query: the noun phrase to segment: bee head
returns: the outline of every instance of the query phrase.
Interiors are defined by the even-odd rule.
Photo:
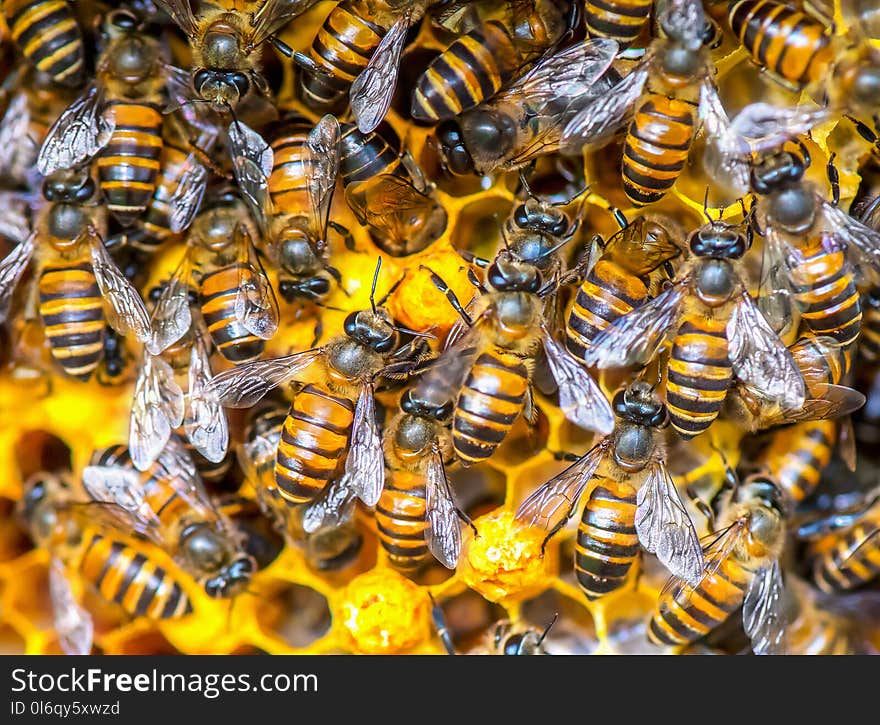
[[[414,389],[410,388],[403,395],[400,402],[400,406],[403,411],[408,414],[432,419],[438,421],[443,421],[449,418],[452,412],[454,405],[453,401],[447,400],[440,402],[428,400],[419,396]]]
[[[543,285],[543,276],[536,265],[517,260],[511,252],[504,250],[497,255],[487,271],[487,280],[493,289],[502,292],[520,292],[537,293]]]
[[[199,97],[210,102],[213,109],[218,112],[225,112],[234,107],[249,93],[252,84],[249,77],[246,73],[239,71],[216,70],[202,68],[195,71],[193,75],[193,86]]]
[[[696,257],[719,259],[739,259],[744,255],[749,246],[747,237],[732,226],[719,222],[714,222],[700,228],[691,235],[689,245],[691,251]]]
[[[217,575],[206,580],[204,584],[205,592],[212,598],[227,598],[235,596],[246,589],[255,571],[256,566],[254,561],[250,556],[242,554],[227,566],[223,567]]]
[[[780,151],[780,152],[762,157],[752,166],[750,173],[750,183],[754,192],[760,195],[768,195],[789,185],[796,184],[802,180],[806,171],[806,162],[804,158],[790,151]]]
[[[558,237],[564,236],[570,226],[569,219],[564,212],[552,206],[530,198],[515,208],[513,215],[514,224],[522,230],[531,230],[543,234]]]
[[[447,120],[437,126],[436,135],[440,145],[441,155],[448,170],[454,175],[466,175],[474,172],[474,163],[465,143],[461,128],[455,120]]]
[[[614,396],[612,406],[616,415],[623,419],[641,426],[658,427],[664,427],[668,422],[668,415],[666,407],[660,400],[650,385],[645,381],[637,380],[628,387],[617,392]]]
[[[95,193],[96,187],[93,179],[87,172],[79,171],[59,171],[45,178],[42,185],[42,193],[45,199],[50,202],[58,202],[85,203],[92,199]]]
[[[382,307],[378,307],[374,310],[370,309],[353,312],[346,317],[343,325],[345,334],[350,338],[380,354],[389,353],[397,347],[399,338],[398,331],[394,326],[389,314]]]

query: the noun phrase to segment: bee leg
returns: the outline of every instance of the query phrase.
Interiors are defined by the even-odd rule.
[[[531,430],[536,425],[538,418],[538,410],[535,404],[532,386],[530,385],[527,389],[523,407],[523,416]]]
[[[347,228],[334,221],[329,221],[328,226],[335,230],[342,238],[346,248],[350,251],[356,251],[355,242],[353,235]]]
[[[711,507],[697,495],[692,486],[689,485],[685,487],[685,492],[687,496],[693,503],[699,512],[705,516],[709,527],[709,531],[716,531],[716,524],[715,513]]]
[[[439,637],[449,655],[456,655],[454,644],[452,641],[450,633],[446,624],[445,617],[441,608],[429,591],[429,597],[432,603],[432,621]]]
[[[831,188],[832,194],[832,202],[834,206],[838,206],[840,201],[840,190],[839,173],[833,163],[837,153],[832,153],[829,157],[826,167],[826,171]]]
[[[468,279],[471,284],[482,294],[487,294],[488,292],[487,288],[484,286],[476,276],[475,272],[471,268],[468,271]]]
[[[288,45],[275,36],[268,38],[268,42],[279,52],[290,59],[301,68],[313,74],[330,77],[332,74],[309,57],[301,52],[295,51]]]
[[[316,322],[314,330],[312,342],[310,347],[313,348],[317,347],[318,343],[321,338],[323,334],[323,321],[322,316],[316,316]]]
[[[218,176],[227,180],[233,180],[234,176],[229,172],[219,167],[212,159],[208,151],[200,147],[195,139],[187,137],[187,144],[194,153],[200,162]]]
[[[470,328],[473,324],[473,320],[463,307],[454,292],[443,279],[427,266],[420,265],[419,269],[423,269],[430,272],[432,282],[446,297],[453,309],[458,313],[465,324]]]
[[[572,284],[580,285],[586,277],[604,247],[604,240],[600,235],[596,234],[586,246],[579,256],[573,268],[562,274],[556,282],[556,287],[559,288]],[[599,252],[594,254],[595,251]]]
[[[491,264],[491,260],[480,257],[469,251],[465,250],[460,250],[459,253],[465,260],[482,268],[486,268]]]

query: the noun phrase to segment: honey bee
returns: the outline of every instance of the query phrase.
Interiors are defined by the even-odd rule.
[[[352,237],[342,226],[328,220],[339,164],[340,127],[335,117],[326,114],[313,129],[304,119],[285,121],[278,129],[268,147],[259,136],[242,124],[234,122],[230,128],[236,178],[257,219],[280,270],[279,292],[289,303],[299,299],[320,301],[330,292],[330,280],[342,281],[339,272],[329,264],[328,225],[343,234],[350,249],[354,246]]]
[[[807,583],[790,576],[785,586],[786,606],[792,609],[791,621],[786,629],[786,654],[803,655],[844,655],[861,653],[858,633],[842,612],[838,612],[811,587]]]
[[[562,150],[564,128],[592,100],[609,91],[619,77],[610,67],[617,51],[617,42],[601,38],[581,42],[559,52],[545,56],[527,72],[495,94],[492,98],[457,118],[441,122],[437,127],[435,133],[443,163],[452,174],[462,175],[474,173],[481,175],[523,167],[542,155]]]
[[[543,643],[556,620],[555,616],[548,626],[542,631],[529,627],[516,626],[509,620],[501,620],[495,623],[486,634],[482,643],[473,651],[467,654],[516,656],[523,655],[548,655]],[[443,645],[449,655],[458,655],[440,606],[433,598],[432,617],[434,626]]]
[[[587,486],[593,483],[579,526],[575,556],[575,573],[580,587],[588,599],[594,600],[620,588],[639,557],[639,544],[652,553],[673,573],[691,582],[698,582],[703,570],[701,549],[694,525],[667,470],[661,430],[668,422],[667,411],[647,382],[637,381],[615,395],[613,405],[617,420],[614,430],[560,474],[541,486],[521,504],[516,513],[517,520],[527,526],[535,526],[547,531],[547,540],[559,531],[572,516]]]
[[[155,0],[155,4],[167,13],[188,38],[193,57],[191,76],[192,85],[200,99],[210,102],[213,109],[219,112],[232,110],[254,92],[264,95],[268,94],[268,85],[260,72],[260,57],[262,45],[268,43],[306,69],[318,71],[314,63],[301,53],[295,52],[275,36],[288,22],[310,9],[317,0],[263,0],[255,11],[246,13],[238,10],[227,0],[199,4],[199,10],[194,13],[190,0]]]
[[[585,0],[584,5],[584,15],[588,34],[592,37],[603,37],[617,41],[622,49],[629,47],[641,34],[647,26],[654,4],[654,0]]]
[[[84,170],[58,173],[44,180],[42,192],[46,203],[41,209],[32,232],[21,238],[17,247],[0,262],[0,310],[6,318],[13,291],[32,259],[37,258],[40,274],[36,286],[38,311],[53,357],[68,375],[87,381],[98,365],[104,350],[105,324],[109,323],[116,332],[124,336],[132,332],[142,343],[150,337],[149,316],[140,295],[119,270],[100,237],[105,223],[100,209],[92,203],[96,184]]]
[[[806,387],[801,371],[748,292],[737,268],[748,247],[748,240],[741,231],[724,222],[711,222],[690,234],[689,245],[691,255],[677,281],[655,298],[623,316],[596,337],[583,356],[585,364],[603,369],[647,364],[655,355],[670,331],[675,329],[675,337],[667,366],[666,398],[672,425],[683,438],[690,439],[708,429],[721,410],[734,377],[760,401],[788,410],[798,410],[806,400]]]
[[[646,302],[651,291],[645,280],[661,266],[669,277],[673,276],[671,261],[681,254],[681,250],[669,229],[668,221],[639,216],[636,220],[623,226],[605,245],[601,255],[582,282],[568,315],[566,326],[566,347],[575,358],[581,361],[594,338],[623,316]]]
[[[705,636],[741,607],[744,627],[755,654],[781,654],[786,652],[785,636],[788,619],[784,610],[784,586],[779,559],[783,548],[788,504],[784,493],[773,480],[764,476],[752,476],[733,489],[729,505],[723,510],[717,535],[706,549],[704,571],[696,581],[672,581],[661,594],[649,626],[649,638],[659,645],[684,645]]]
[[[880,358],[880,286],[874,285],[862,296],[863,313],[861,339],[858,349],[859,355],[865,360],[871,363],[877,362]],[[854,214],[855,218],[866,226],[876,231],[880,231],[880,194],[878,196],[867,202],[858,214]]]
[[[351,124],[341,124],[339,175],[345,188],[347,202],[360,223],[367,227],[374,241],[384,252],[396,257],[418,253],[438,238],[446,228],[447,216],[445,209],[432,196],[426,179],[407,152],[402,154],[377,130],[364,134]]]
[[[125,346],[124,338],[119,335],[110,327],[106,325],[104,333],[103,353],[95,377],[99,384],[107,387],[111,387],[124,384],[131,380],[131,357]]]
[[[255,562],[243,549],[241,537],[230,522],[218,510],[205,491],[194,465],[183,447],[173,438],[157,459],[146,471],[140,472],[134,466],[128,449],[121,444],[94,452],[90,465],[83,470],[83,486],[93,500],[111,505],[107,510],[117,519],[122,531],[132,531],[152,542],[173,557],[204,589],[208,596],[215,598],[233,597],[246,589],[256,568]]]
[[[184,589],[174,575],[156,562],[147,545],[139,546],[100,524],[97,512],[77,499],[70,474],[41,472],[26,480],[19,510],[35,544],[50,553],[49,587],[55,627],[62,649],[67,654],[90,654],[94,630],[93,618],[79,603],[71,583],[74,575],[95,589],[104,599],[117,603],[130,615],[159,619],[178,618],[192,613],[192,605]]]
[[[78,24],[71,4],[63,0],[6,0],[2,7],[2,12],[14,43],[33,67],[49,76],[53,82],[66,87],[78,87],[84,83],[86,74],[85,61],[85,45],[82,31]]]

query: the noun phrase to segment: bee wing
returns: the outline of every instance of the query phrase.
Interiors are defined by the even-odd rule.
[[[700,581],[703,570],[703,554],[694,525],[682,502],[676,487],[664,465],[658,461],[649,468],[646,480],[637,494],[636,529],[639,540],[646,550],[655,554],[672,574],[694,585]]]
[[[870,228],[875,230],[880,229],[880,194],[868,202],[867,204],[863,205],[856,217],[861,222]]]
[[[785,631],[787,623],[784,611],[784,586],[779,561],[775,559],[771,564],[760,569],[753,577],[746,591],[743,606],[743,622],[745,632],[751,641],[753,650],[756,655],[785,654]]]
[[[355,80],[350,89],[350,106],[360,131],[365,134],[370,133],[381,123],[387,112],[396,88],[401,55],[410,25],[409,16],[403,16],[398,19],[387,32],[375,50],[368,64]]]
[[[208,393],[216,396],[224,407],[245,408],[253,406],[271,390],[280,385],[293,379],[307,367],[317,360],[324,352],[319,348],[277,358],[256,361],[237,366],[216,375],[206,387]]]
[[[49,566],[49,590],[53,611],[54,627],[62,650],[68,655],[90,655],[93,642],[94,624],[91,615],[79,603],[74,594],[63,563],[54,557]]]
[[[0,195],[0,234],[15,242],[21,243],[27,240],[31,233],[29,198],[27,194],[17,191],[9,191],[1,190]],[[0,265],[4,264],[0,260]]]
[[[170,202],[169,229],[174,233],[180,233],[190,226],[201,205],[207,185],[208,173],[205,167],[194,154],[190,154],[185,161],[179,183],[172,196]]]
[[[455,398],[480,349],[479,339],[481,334],[477,327],[478,322],[471,328],[464,327],[465,332],[447,348],[440,355],[420,377],[416,385],[416,396],[423,400],[449,400]]]
[[[707,173],[741,195],[747,193],[750,187],[749,147],[741,137],[737,135],[721,101],[714,83],[707,81],[700,85],[699,115],[708,143],[704,161]]]
[[[772,149],[782,145],[788,140],[807,132],[830,118],[830,111],[826,108],[818,108],[783,106],[777,106],[762,102],[746,105],[733,119],[730,126],[730,133],[734,138],[745,139],[752,150],[761,151]]]
[[[307,11],[316,4],[318,0],[264,0],[261,6],[251,15],[250,24],[253,29],[250,42],[257,47],[291,20]]]
[[[172,436],[163,450],[158,457],[154,469],[156,474],[165,478],[170,482],[178,496],[192,508],[211,511],[219,516],[213,501],[205,489],[200,476],[190,454],[177,437]]]
[[[703,38],[707,21],[701,0],[657,0],[656,17],[663,30],[672,38],[678,41],[690,50],[694,51],[700,49],[703,44]]]
[[[168,442],[173,428],[178,426],[182,422],[184,414],[184,396],[174,377],[174,372],[166,361],[147,352],[136,382],[130,419],[129,448],[132,460],[138,470],[146,470],[157,458]]]
[[[146,343],[147,350],[153,355],[157,355],[182,338],[192,327],[192,315],[189,302],[189,281],[191,272],[190,257],[187,253],[172,276],[165,284],[152,312],[150,321],[151,331],[150,339]]]
[[[860,221],[852,217],[838,207],[820,199],[825,225],[834,237],[847,245],[849,251],[854,253],[858,261],[866,263],[876,270],[880,268],[880,232],[868,227]]]
[[[153,0],[154,3],[167,14],[188,36],[192,37],[196,35],[198,27],[198,22],[192,11],[189,0]]]
[[[94,156],[108,143],[115,128],[115,119],[112,114],[105,117],[100,112],[104,93],[96,86],[92,87],[65,109],[50,129],[39,152],[37,163],[38,169],[43,176],[48,176],[57,171],[75,168]]]
[[[314,239],[325,241],[330,209],[338,172],[340,133],[339,121],[333,116],[327,113],[316,125],[308,135],[307,146],[311,163],[306,165],[306,180],[309,196],[309,229]]]
[[[9,311],[9,307],[15,288],[34,254],[36,234],[31,234],[14,248],[9,254],[0,261],[0,320],[5,320]]]
[[[569,354],[567,350],[554,339],[545,326],[543,332],[546,358],[552,374],[558,386],[559,401],[560,407],[568,420],[583,428],[607,435],[613,431],[615,422],[613,412],[607,398],[585,368]]]
[[[785,424],[810,421],[833,419],[847,416],[861,408],[866,402],[865,396],[858,391],[845,386],[824,384],[816,384],[810,387],[810,396],[805,401],[802,407],[795,409],[771,409],[768,413],[761,412],[756,428],[759,430]]]
[[[528,526],[537,527],[546,531],[551,531],[556,529],[573,514],[586,486],[593,476],[607,450],[608,440],[604,439],[580,459],[541,486],[520,505],[516,513],[516,520]]]
[[[12,98],[8,105],[0,124],[0,169],[9,174],[12,169],[13,163],[24,142],[29,140],[31,115],[27,95],[23,93],[17,93]]]
[[[143,488],[138,471],[127,466],[109,465],[90,465],[83,469],[82,478],[83,486],[93,501],[114,505],[105,509],[120,522],[125,523],[129,517],[135,517],[149,529],[159,529],[161,524],[156,514],[143,498]]]
[[[199,453],[211,462],[220,462],[227,452],[229,441],[229,433],[226,415],[215,394],[208,387],[212,378],[209,356],[202,335],[196,335],[192,349],[189,370],[189,405],[184,421],[184,429],[188,439]]]
[[[124,336],[130,332],[134,334],[140,342],[146,343],[152,335],[149,315],[140,294],[121,272],[98,235],[93,233],[90,239],[90,249],[93,270],[102,295],[109,304],[108,315],[108,322],[117,333]]]
[[[803,377],[790,352],[770,326],[747,291],[743,290],[740,300],[735,306],[727,325],[728,349],[732,367],[739,380],[761,397],[776,402],[786,409],[796,409],[803,406],[806,396],[806,387]]]
[[[635,364],[645,365],[653,358],[667,333],[679,318],[683,301],[686,280],[682,280],[667,289],[652,300],[621,317],[594,339],[584,356],[585,362],[589,367],[608,368],[628,367]]]
[[[239,224],[235,232],[239,254],[238,278],[234,302],[235,316],[244,328],[261,339],[268,340],[275,335],[279,321],[279,311],[277,301],[270,281],[257,254],[252,240],[244,225]]]
[[[576,113],[564,126],[561,137],[561,144],[565,153],[580,154],[585,146],[602,142],[619,129],[626,121],[633,105],[641,95],[648,76],[648,61],[644,61],[607,93],[589,103],[586,107]]]
[[[330,483],[322,494],[317,499],[306,506],[303,513],[302,522],[303,530],[307,533],[313,533],[322,529],[331,529],[339,526],[351,518],[357,497],[350,488],[342,484],[341,480],[335,480]]]
[[[427,463],[426,474],[426,518],[428,526],[425,532],[426,543],[434,557],[444,566],[450,569],[456,569],[461,549],[461,525],[440,452],[434,449]]]
[[[355,409],[344,473],[339,483],[345,489],[353,491],[366,506],[373,507],[378,501],[383,489],[385,468],[381,438],[377,423],[372,383],[366,382],[361,388]]]
[[[245,124],[235,120],[230,125],[228,131],[234,174],[238,186],[264,233],[269,227],[268,216],[271,210],[271,202],[268,190],[268,180],[274,164],[274,152],[261,135]]]

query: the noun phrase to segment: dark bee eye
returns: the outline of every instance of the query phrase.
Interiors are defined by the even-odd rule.
[[[238,91],[240,98],[243,98],[248,92],[250,88],[250,82],[248,78],[244,73],[236,72],[227,75],[227,81],[233,84]]]
[[[93,180],[91,177],[87,177],[84,183],[76,191],[74,197],[77,202],[85,202],[91,199],[95,192],[95,185]]]
[[[354,335],[358,328],[357,321],[357,312],[353,312],[348,314],[344,322],[343,328],[345,333],[350,336]]]
[[[612,406],[615,413],[619,416],[623,416],[627,411],[628,407],[625,398],[625,390],[620,390],[615,395],[613,399]]]
[[[214,75],[212,72],[205,69],[203,69],[196,72],[193,78],[193,82],[194,88],[200,92],[203,86],[213,79]]]
[[[514,220],[517,225],[522,228],[526,227],[529,222],[529,217],[528,213],[524,204],[517,207],[514,213]]]
[[[567,232],[569,226],[568,221],[565,217],[560,217],[549,227],[549,231],[551,235],[557,236],[561,236]]]
[[[135,15],[126,10],[115,10],[110,17],[110,24],[115,28],[127,32],[134,30],[138,26],[138,21]]]

